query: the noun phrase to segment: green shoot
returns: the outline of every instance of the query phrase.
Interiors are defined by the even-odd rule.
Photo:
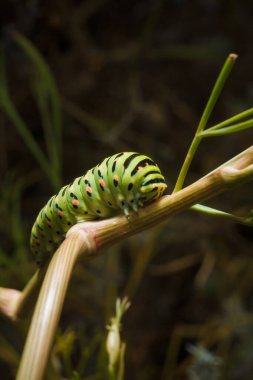
[[[199,135],[205,128],[216,103],[220,94],[229,75],[232,69],[237,58],[237,54],[230,54],[227,59],[219,75],[212,91],[197,128],[195,136],[191,144],[181,169],[173,192],[176,192],[182,189],[187,174],[192,161],[199,145],[201,141],[201,136]]]
[[[253,127],[253,119],[249,117],[253,117],[253,107],[236,115],[226,120],[207,129],[205,129],[212,112],[227,79],[232,69],[237,58],[237,54],[230,54],[227,59],[218,77],[210,96],[201,118],[194,137],[187,154],[181,169],[173,192],[176,192],[182,189],[188,171],[195,154],[202,139],[208,137],[221,136],[239,132]],[[190,208],[199,212],[210,214],[230,220],[239,223],[252,226],[252,220],[248,218],[239,217],[229,213],[209,207],[201,205],[196,205]]]

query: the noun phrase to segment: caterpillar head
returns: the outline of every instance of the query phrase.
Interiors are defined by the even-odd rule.
[[[153,200],[160,198],[166,189],[167,187],[166,183],[160,180],[161,179],[157,179],[152,183],[143,183],[141,187],[140,188],[140,195],[141,193],[140,200],[144,201],[143,202],[143,204],[147,203]]]
[[[167,187],[165,180],[158,167],[156,165],[155,170],[150,165],[150,168],[140,169],[139,175],[132,179],[128,182],[128,186],[125,186],[125,191],[122,192],[120,199],[120,206],[126,216],[128,216],[131,211],[137,212],[139,208],[140,208],[154,200],[160,198],[166,189]]]

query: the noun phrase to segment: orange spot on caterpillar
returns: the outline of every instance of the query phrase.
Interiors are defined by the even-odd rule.
[[[59,210],[58,213],[58,215],[61,219],[63,215],[63,212]]]
[[[102,187],[105,187],[106,185],[104,181],[105,180],[100,180],[99,183]]]
[[[86,192],[91,193],[92,193],[92,188],[89,186],[86,187]]]
[[[118,175],[114,175],[113,179],[116,181],[120,180],[119,179]]]
[[[138,171],[142,170],[144,168],[142,166],[138,166]]]
[[[73,206],[78,206],[79,202],[77,199],[74,199],[72,202]]]

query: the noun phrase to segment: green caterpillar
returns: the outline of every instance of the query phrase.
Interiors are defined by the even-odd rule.
[[[127,218],[131,211],[137,212],[139,208],[155,199],[161,197],[167,186],[165,182],[164,178],[155,162],[148,157],[138,153],[132,152],[122,152],[106,158],[96,166],[88,171],[85,175],[77,178],[71,183],[60,190],[58,194],[52,197],[40,212],[33,226],[31,234],[31,249],[36,257],[37,264],[41,265],[47,257],[54,253],[57,248],[64,239],[66,232],[76,223],[90,220],[101,219],[111,217],[123,211]]]

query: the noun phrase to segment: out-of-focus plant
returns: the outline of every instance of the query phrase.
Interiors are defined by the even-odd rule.
[[[11,274],[17,274],[26,282],[28,274],[25,270],[20,271],[18,264],[22,264],[28,261],[27,243],[26,239],[28,239],[29,234],[27,225],[23,222],[22,217],[21,204],[22,206],[22,193],[38,178],[32,174],[26,177],[18,178],[16,174],[9,172],[2,180],[2,185],[0,189],[0,212],[1,216],[0,225],[0,229],[1,233],[5,238],[0,241],[0,269],[1,285],[7,284]]]
[[[189,380],[216,380],[220,379],[220,372],[221,360],[209,351],[200,345],[199,346],[189,345],[187,350],[193,355],[193,361],[188,370]]]
[[[108,369],[110,376],[111,380],[124,380],[124,362],[125,350],[126,346],[124,342],[122,341],[120,332],[121,326],[121,321],[123,316],[127,310],[130,306],[130,304],[127,299],[128,298],[123,298],[121,302],[120,298],[116,300],[116,307],[115,316],[111,318],[110,324],[106,327],[109,330],[106,341],[106,345],[109,361],[108,365]]]
[[[33,135],[26,121],[24,120],[12,101],[7,82],[7,77],[5,67],[5,57],[3,49],[0,53],[0,107],[13,124],[18,132],[21,136],[24,142],[50,181],[55,190],[59,188],[61,184],[62,148],[61,149],[62,139],[62,117],[60,103],[60,99],[55,81],[50,68],[34,45],[22,35],[14,31],[11,35],[13,39],[20,47],[30,61],[34,69],[34,92],[35,98],[41,117],[39,121],[42,126],[47,149],[47,155],[45,154]]]

